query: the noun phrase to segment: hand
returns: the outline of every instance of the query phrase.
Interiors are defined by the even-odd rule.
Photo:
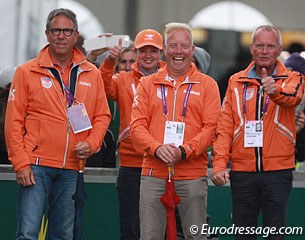
[[[265,68],[262,68],[262,80],[263,90],[269,95],[274,95],[276,91],[276,85],[275,81],[272,77],[268,77],[267,74],[267,72]]]
[[[296,117],[295,117],[296,133],[298,133],[304,128],[305,122],[305,115],[303,111],[300,111]]]
[[[34,184],[36,184],[35,181],[33,172],[31,168],[30,167],[25,169],[17,171],[16,175],[16,179],[18,184],[24,186],[30,186]]]
[[[229,180],[229,174],[227,170],[223,170],[225,171],[219,171],[213,174],[212,179],[212,181],[215,185],[220,186],[226,184]]]
[[[88,53],[87,57],[87,61],[88,60],[92,62],[95,62],[98,56],[109,50],[109,48],[107,47],[105,48],[94,50]]]
[[[114,62],[120,55],[122,48],[122,40],[120,37],[119,41],[118,45],[117,45],[112,48],[110,48],[110,52],[108,58],[109,60]]]
[[[91,156],[91,151],[89,143],[85,142],[79,142],[74,146],[73,150],[75,153],[77,158],[82,159],[86,159]]]
[[[87,60],[92,61],[90,62],[95,62],[98,56],[109,50],[109,48],[107,47],[105,48],[103,48],[95,50],[92,51],[87,54]],[[110,33],[104,33],[106,34],[102,34],[97,37],[104,37],[102,36],[109,37],[110,37],[114,34]]]
[[[156,157],[157,157],[168,165],[171,165],[175,163],[180,160],[181,160],[181,152],[179,148],[178,148],[173,144],[165,144],[156,149]]]

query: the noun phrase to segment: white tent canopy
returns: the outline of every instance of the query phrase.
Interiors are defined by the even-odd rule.
[[[90,10],[80,3],[73,0],[10,0],[8,1],[0,0],[0,20],[3,24],[0,30],[0,35],[1,41],[0,50],[2,58],[0,58],[0,71],[2,66],[11,65],[18,65],[36,56],[37,52],[48,42],[44,33],[47,16],[50,11],[55,8],[68,8],[76,13],[79,26],[79,32],[86,38],[92,38],[104,33],[104,29],[96,17]]]
[[[203,9],[196,14],[194,16],[189,22],[190,26],[194,28],[200,28],[218,30],[229,30],[241,32],[252,32],[258,26],[267,24],[272,25],[268,18],[256,9],[244,3],[236,1],[225,1],[213,4]]]
[[[77,19],[79,28],[79,32],[83,35],[85,39],[88,38],[92,38],[96,37],[101,34],[105,32],[102,26],[96,16],[87,8],[82,4],[76,1],[72,0],[58,0],[58,7],[61,8],[66,8],[70,9],[77,15]]]

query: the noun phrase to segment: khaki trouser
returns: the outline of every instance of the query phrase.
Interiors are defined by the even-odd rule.
[[[176,194],[180,197],[181,201],[177,206],[181,220],[184,235],[187,240],[192,239],[205,240],[207,239],[205,235],[201,234],[201,229],[203,224],[206,224],[207,194],[207,177],[203,177],[192,180],[175,180]],[[165,184],[167,180],[153,177],[143,176],[141,177],[140,196],[140,217],[141,239],[144,240],[160,240],[164,239],[166,228],[166,209],[160,201],[161,196],[165,193]],[[198,233],[194,234],[190,232],[190,228],[194,225],[198,226]]]

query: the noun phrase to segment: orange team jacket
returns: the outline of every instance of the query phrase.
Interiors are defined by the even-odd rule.
[[[5,126],[5,134],[9,157],[15,170],[23,169],[30,164],[33,164],[57,168],[62,168],[75,170],[79,170],[79,162],[72,148],[80,141],[88,142],[93,153],[99,149],[110,121],[111,117],[104,90],[104,86],[100,73],[96,67],[87,61],[84,55],[78,50],[74,48],[73,63],[71,70],[76,66],[78,66],[75,90],[75,98],[79,103],[84,103],[90,120],[92,125],[92,129],[74,134],[68,120],[67,109],[67,99],[58,80],[53,75],[49,69],[54,67],[48,51],[48,45],[40,51],[35,59],[31,60],[17,68],[11,87],[8,101]]]
[[[260,90],[260,79],[251,78],[248,74],[254,66],[253,62],[244,70],[233,75],[229,80],[228,88],[226,94],[219,117],[217,125],[217,139],[214,143],[213,148],[214,153],[213,164],[213,173],[221,170],[225,170],[230,159],[231,161],[231,170],[236,171],[254,172],[290,169],[295,167],[294,148],[296,136],[295,131],[295,107],[301,100],[303,94],[304,82],[303,76],[297,72],[288,71],[278,59],[276,69],[276,73],[272,76],[276,82],[276,93],[270,97],[269,105],[267,103],[267,110],[263,117],[263,147],[244,147],[244,131],[246,118],[248,121],[261,119],[263,110],[266,105],[267,94]],[[246,92],[245,104],[243,104],[244,94]]]
[[[175,180],[187,180],[207,176],[207,168],[208,160],[206,150],[212,143],[215,137],[216,123],[220,108],[220,99],[218,87],[216,81],[210,77],[198,71],[193,63],[186,75],[175,85],[173,81],[169,80],[166,66],[161,69],[157,73],[147,77],[142,78],[137,89],[137,95],[134,100],[132,112],[131,133],[132,140],[137,147],[144,149],[145,153],[142,169],[142,175],[162,178],[166,178],[168,174],[166,164],[154,156],[156,149],[163,144],[165,128],[166,118],[164,114],[161,93],[161,85],[164,85],[165,89],[166,103],[168,111],[168,121],[182,121],[182,112],[186,91],[190,83],[193,83],[187,103],[186,114],[184,119],[185,125],[185,129],[183,145],[186,151],[186,158],[176,163],[174,167]]]
[[[104,62],[100,67],[100,70],[104,81],[106,96],[111,99],[117,102],[119,108],[120,114],[120,125],[118,143],[119,141],[119,148],[120,166],[125,167],[134,167],[141,168],[143,160],[143,156],[144,152],[140,153],[135,150],[130,139],[130,131],[131,111],[133,99],[136,93],[136,89],[140,80],[143,75],[140,71],[136,61],[132,66],[132,70],[129,72],[122,71],[113,75],[114,69],[114,62],[110,61],[106,58]],[[160,61],[159,65],[162,66],[166,63]]]

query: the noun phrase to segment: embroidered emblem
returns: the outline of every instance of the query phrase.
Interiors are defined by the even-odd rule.
[[[246,95],[246,99],[247,101],[251,99],[253,97],[254,93],[254,88],[247,88]]]
[[[46,77],[42,77],[41,79],[41,83],[44,88],[48,89],[52,86],[52,82],[50,78]]]
[[[153,40],[154,36],[154,34],[145,34],[145,36],[144,40],[147,40],[145,41],[149,40]]]

